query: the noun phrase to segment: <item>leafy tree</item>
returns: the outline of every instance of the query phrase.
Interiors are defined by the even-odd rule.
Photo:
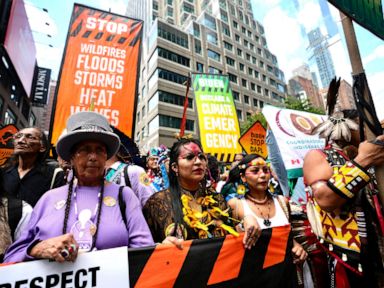
[[[314,106],[307,100],[309,99],[304,100],[300,100],[294,97],[290,96],[288,96],[285,101],[285,105],[287,109],[289,109],[303,111],[312,113],[325,115],[325,111],[322,109]]]
[[[256,121],[259,121],[264,127],[265,129],[267,126],[267,122],[263,114],[259,111],[247,117],[246,122],[245,120],[242,124],[241,122],[240,129],[241,135],[247,131]]]

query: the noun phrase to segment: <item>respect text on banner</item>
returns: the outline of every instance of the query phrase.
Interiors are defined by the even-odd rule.
[[[60,263],[43,260],[20,263],[8,266],[0,267],[0,288],[32,287],[36,288],[71,287],[129,287],[128,264],[128,251],[126,247],[117,248],[99,251],[80,255],[74,263],[70,262]]]
[[[108,288],[147,287],[247,287],[280,288],[297,287],[293,284],[296,275],[291,251],[293,242],[290,225],[263,230],[256,244],[251,250],[245,249],[242,241],[244,233],[237,237],[229,235],[224,238],[202,239],[185,241],[181,250],[172,245],[162,245],[140,248],[129,249],[125,247],[92,252],[79,256],[75,263],[57,263],[43,260],[21,263],[0,268],[0,288],[31,287],[63,287],[104,287]]]
[[[138,71],[143,22],[114,14],[75,4],[70,22],[65,51],[61,68],[55,103],[55,112],[51,120],[52,134],[51,142],[55,143],[65,127],[67,118],[75,112],[92,110],[106,116],[112,125],[117,127],[127,135],[132,137],[134,126],[134,119],[136,103]]]
[[[241,153],[242,149],[238,142],[240,135],[240,130],[228,76],[215,74],[192,74],[192,85],[195,97],[197,107],[201,142],[205,153],[216,155],[218,160],[228,162],[232,161],[236,153]]]

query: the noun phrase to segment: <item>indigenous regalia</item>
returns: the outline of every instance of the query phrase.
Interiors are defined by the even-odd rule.
[[[166,190],[156,193],[149,198],[143,209],[143,213],[150,229],[155,242],[162,242],[168,236],[174,236],[186,240],[204,238],[222,237],[229,233],[239,235],[231,227],[231,223],[229,219],[228,209],[225,201],[222,195],[215,192],[214,188],[210,187],[208,188],[201,188],[193,194],[189,191],[182,189],[180,199],[182,210],[184,215],[182,224],[175,224],[171,195],[170,191]]]
[[[313,265],[314,278],[317,283],[316,287],[353,287],[358,286],[364,283],[370,287],[370,283],[375,286],[377,273],[382,273],[383,269],[382,260],[380,256],[378,244],[382,243],[382,238],[381,233],[378,233],[380,227],[376,225],[378,218],[375,212],[374,201],[375,187],[372,181],[369,185],[362,189],[340,209],[331,212],[327,212],[321,209],[314,199],[309,194],[309,201],[307,205],[307,211],[312,229],[317,236],[316,247],[310,254]],[[332,168],[335,176],[342,173],[337,173],[349,160],[342,150],[334,148],[329,145],[323,150],[319,150],[319,153],[323,153]],[[311,192],[311,188],[307,186],[307,192]],[[314,237],[308,237],[312,242]],[[371,179],[375,176],[370,174]]]

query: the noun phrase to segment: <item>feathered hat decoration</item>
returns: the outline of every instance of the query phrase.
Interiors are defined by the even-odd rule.
[[[327,142],[331,140],[336,141],[343,140],[349,142],[351,139],[351,130],[359,130],[359,125],[352,120],[344,117],[344,113],[336,107],[338,98],[338,93],[340,85],[340,78],[337,80],[335,76],[332,80],[329,86],[327,96],[327,107],[329,118],[317,126],[312,130],[312,135],[319,134],[320,137],[327,139]]]

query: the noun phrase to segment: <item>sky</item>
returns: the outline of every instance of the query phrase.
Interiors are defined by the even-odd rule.
[[[326,33],[320,7],[317,0],[296,0],[300,8],[298,12],[293,7],[293,0],[251,0],[255,19],[264,25],[268,47],[277,57],[280,69],[285,72],[286,82],[292,75],[292,70],[299,66],[304,62],[310,65],[312,69],[315,65],[314,58],[310,61],[306,60],[311,57],[310,51],[306,49],[309,45],[307,38],[302,32],[302,26],[308,32],[317,27],[320,27],[321,31]],[[383,83],[384,75],[384,41],[379,38],[364,28],[354,22],[354,27],[363,64],[373,98],[375,103],[376,111],[380,119],[384,119],[384,87]],[[330,50],[335,67],[336,74],[352,85],[352,70],[346,46],[340,19],[339,11],[328,3],[333,20],[337,23],[339,35],[328,40]]]
[[[313,71],[316,64],[314,58],[308,61],[311,55],[305,33],[319,26],[324,33],[325,29],[318,0],[255,0],[251,0],[255,19],[264,25],[269,50],[277,56],[280,69],[284,71],[287,82],[292,75],[292,70],[304,63],[308,63]],[[37,58],[39,66],[53,69],[53,78],[57,79],[63,52],[74,1],[70,0],[61,1],[57,0],[25,0],[27,11],[33,31],[40,31],[34,33],[37,49]],[[384,88],[382,84],[384,77],[384,42],[380,39],[365,29],[356,24],[354,25],[364,67],[375,103],[377,113],[380,119],[384,119]],[[336,70],[336,74],[352,84],[351,69],[342,29],[338,10],[329,4],[332,17],[337,25],[339,34],[328,40],[329,46]],[[75,2],[85,5],[120,14],[124,14],[126,10],[127,0],[79,0]],[[299,3],[300,10],[296,12],[292,3],[296,1]],[[48,9],[48,13],[41,12],[43,7]]]

